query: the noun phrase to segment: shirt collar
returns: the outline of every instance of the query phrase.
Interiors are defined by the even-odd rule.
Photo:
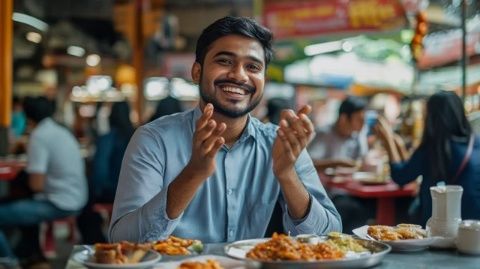
[[[248,116],[247,125],[246,127],[242,134],[237,142],[243,142],[250,137],[256,139],[256,125],[253,118],[249,113]],[[198,120],[202,114],[202,111],[201,111],[199,106],[198,106],[194,108],[193,113],[193,119],[191,123],[192,134],[195,131],[197,119]]]

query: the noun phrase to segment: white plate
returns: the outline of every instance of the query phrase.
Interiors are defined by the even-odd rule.
[[[421,239],[413,239],[401,240],[389,241],[375,240],[377,241],[390,245],[394,251],[410,252],[419,251],[426,249],[435,242],[439,238],[435,237],[429,237]],[[359,237],[365,239],[374,240],[371,236],[368,235],[368,225],[366,225],[355,229],[351,231]]]
[[[93,262],[93,253],[88,250],[85,250],[78,252],[73,255],[73,260],[77,262],[82,264],[88,268],[95,269],[141,269],[152,268],[161,259],[161,255],[154,251],[148,251],[144,258],[139,263],[133,264],[105,264],[97,263]]]
[[[227,257],[215,255],[203,255],[199,256],[191,257],[180,260],[167,262],[161,262],[156,264],[154,269],[177,269],[181,263],[186,262],[194,262],[192,261],[201,262],[205,262],[210,259],[210,260],[214,260],[218,262],[222,267],[229,269],[242,269],[246,268],[244,261],[235,260]]]
[[[261,239],[253,239],[234,242],[224,247],[224,249],[227,256],[245,261],[247,264],[247,268],[278,269],[296,269],[300,268],[305,269],[354,269],[371,267],[381,262],[383,258],[391,249],[391,247],[383,243],[369,240],[358,239],[362,241],[362,245],[370,251],[359,253],[347,252],[345,258],[338,260],[301,261],[258,261],[247,258],[246,254],[256,245],[267,241],[271,238],[263,238]],[[326,240],[328,236],[318,236],[319,242]]]

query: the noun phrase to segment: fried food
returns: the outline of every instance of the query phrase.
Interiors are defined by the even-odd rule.
[[[185,239],[173,236],[169,236],[166,240],[157,241],[153,243],[153,249],[157,251],[162,254],[171,255],[187,255],[192,254],[188,248],[196,245],[201,251],[201,242],[197,240]]]
[[[302,260],[302,261],[325,260],[334,260],[343,258],[346,254],[333,244],[327,243],[326,242],[315,244],[310,244],[299,242],[286,235],[274,233],[271,240],[258,244],[245,255],[251,259],[263,261],[297,261]]]
[[[140,262],[147,252],[151,247],[149,244],[139,244],[123,241],[119,243],[107,244],[101,243],[95,244],[95,251],[94,256],[95,262],[105,264],[134,264]]]
[[[205,262],[184,262],[177,268],[180,269],[223,269],[223,268],[218,262],[214,260],[209,259]]]
[[[413,239],[421,239],[426,237],[426,232],[422,229],[417,226],[419,225],[407,224],[402,224],[395,227],[385,226],[381,225],[377,225],[369,226],[367,232],[370,236],[377,240],[386,241],[402,240]]]

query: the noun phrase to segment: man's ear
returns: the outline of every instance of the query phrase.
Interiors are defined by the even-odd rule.
[[[191,73],[192,79],[195,84],[199,84],[200,79],[201,75],[201,67],[200,63],[196,62],[192,65]]]

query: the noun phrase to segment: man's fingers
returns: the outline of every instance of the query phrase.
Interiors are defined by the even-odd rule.
[[[202,146],[202,151],[205,155],[206,154],[213,149],[212,148],[217,140],[226,129],[226,125],[225,123],[221,123],[211,134],[210,136],[206,138],[201,146]]]
[[[310,113],[311,113],[312,109],[313,108],[309,105],[306,105],[302,107],[297,113],[297,115],[303,114],[307,114],[306,115]]]
[[[213,146],[210,151],[206,153],[206,157],[210,158],[214,158],[216,154],[224,143],[225,143],[225,141],[223,137],[218,137],[215,141],[214,145]]]
[[[197,147],[201,146],[205,141],[209,137],[210,137],[215,129],[216,129],[217,125],[216,121],[215,121],[212,119],[207,122],[207,123],[204,127],[198,130],[196,130],[194,137],[194,145]]]
[[[309,117],[305,114],[301,113],[303,114],[299,114],[299,116],[308,137],[310,137],[313,133],[315,129],[315,128],[312,122]]]
[[[308,117],[304,114],[303,113],[299,114],[300,116],[297,115],[292,112],[288,112],[286,116],[287,120],[288,120],[288,124],[293,132],[292,135],[296,136],[300,143],[300,147],[303,148],[308,142],[312,133],[313,133],[313,125]]]
[[[198,130],[204,128],[206,124],[207,126],[208,121],[211,117],[213,114],[213,105],[209,103],[209,104],[206,105],[203,111],[203,113],[197,121],[196,126],[196,130]]]
[[[284,128],[282,125],[281,130],[282,132],[288,141],[289,144],[292,150],[292,152],[296,157],[300,153],[303,148],[302,146],[302,142],[299,139],[295,133],[295,130],[291,128]]]
[[[295,159],[295,155],[288,139],[284,131],[280,128],[277,131],[278,136],[280,137],[280,141],[283,145],[285,150],[284,154],[290,159],[293,160]]]

